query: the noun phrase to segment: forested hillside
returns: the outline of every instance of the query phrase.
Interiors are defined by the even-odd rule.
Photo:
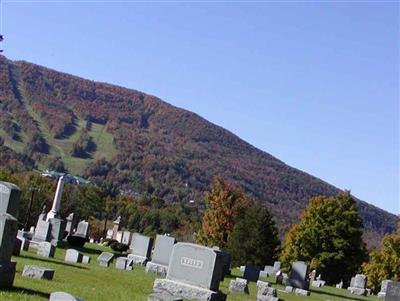
[[[0,164],[15,170],[36,168],[43,169],[49,167],[85,176],[114,194],[122,193],[131,195],[152,194],[171,202],[187,202],[193,199],[199,207],[203,206],[203,194],[217,175],[242,187],[255,198],[259,198],[269,204],[282,233],[296,220],[312,196],[323,195],[333,195],[339,192],[337,188],[319,179],[287,165],[283,162],[247,143],[228,131],[207,121],[194,113],[172,106],[153,96],[137,91],[103,83],[99,83],[55,71],[22,61],[11,61],[0,55],[0,146]],[[372,246],[382,234],[395,230],[396,216],[361,201],[358,205],[367,229],[365,236]]]

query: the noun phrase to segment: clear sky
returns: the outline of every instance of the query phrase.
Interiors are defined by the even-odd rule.
[[[113,83],[153,94],[174,105],[190,110],[227,129],[259,148],[277,157],[290,165],[314,175],[342,189],[350,189],[357,197],[396,214],[400,214],[399,184],[399,2],[343,2],[339,1],[315,2],[206,2],[52,1],[22,1],[2,0],[2,31],[5,36],[5,55],[11,59],[29,61],[90,79]]]

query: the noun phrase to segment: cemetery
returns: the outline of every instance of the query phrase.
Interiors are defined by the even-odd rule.
[[[210,248],[199,244],[177,241],[173,236],[157,234],[155,238],[121,229],[122,222],[120,216],[114,220],[112,229],[108,229],[104,241],[96,242],[89,238],[89,222],[81,220],[73,213],[64,218],[60,216],[61,198],[65,179],[59,178],[51,210],[47,214],[45,208],[39,214],[35,228],[28,231],[18,229],[18,208],[21,191],[15,184],[0,181],[0,300],[137,300],[160,301],[196,300],[201,301],[250,300],[264,301],[329,300],[375,300],[400,301],[400,282],[388,280],[382,281],[380,291],[375,297],[367,286],[367,275],[355,274],[348,287],[344,289],[342,281],[334,287],[326,285],[326,281],[304,261],[293,261],[288,272],[281,270],[281,261],[276,261],[271,265],[266,265],[263,269],[255,264],[246,264],[236,268],[232,266],[232,255],[216,246]],[[112,247],[112,243],[126,247],[120,250]]]

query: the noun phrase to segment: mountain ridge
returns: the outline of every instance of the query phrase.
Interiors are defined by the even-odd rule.
[[[266,152],[257,148],[223,127],[214,124],[197,114],[170,104],[154,96],[132,89],[125,88],[117,85],[93,81],[23,61],[11,61],[0,55],[1,96],[0,136],[6,141],[5,145],[19,153],[27,153],[42,167],[57,156],[68,165],[82,167],[82,174],[111,190],[120,190],[135,193],[145,193],[156,194],[170,201],[202,200],[203,192],[207,190],[214,177],[218,175],[242,187],[254,197],[265,200],[274,214],[282,232],[286,231],[290,224],[296,221],[312,196],[337,194],[341,190],[325,181],[289,165]],[[397,219],[395,215],[358,199],[366,230],[367,240],[374,240],[387,232],[393,231]],[[78,142],[86,158],[69,155]],[[83,147],[92,139],[96,146],[96,151],[86,151]],[[100,156],[99,152],[105,154],[113,153],[108,158]],[[106,134],[110,136],[106,142],[100,137]],[[48,154],[44,149],[47,142]],[[93,131],[98,135],[96,141]],[[111,142],[113,148],[108,149]]]

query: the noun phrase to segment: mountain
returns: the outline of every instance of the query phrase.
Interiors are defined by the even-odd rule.
[[[82,175],[114,192],[136,195],[146,193],[155,194],[170,202],[186,202],[193,199],[201,208],[203,194],[217,175],[244,188],[251,196],[266,201],[273,212],[282,234],[294,222],[313,196],[337,194],[341,190],[320,179],[287,165],[269,154],[254,147],[225,129],[211,123],[194,113],[173,106],[155,97],[138,91],[103,83],[87,80],[22,61],[11,61],[0,55],[0,135],[3,141],[0,163],[15,169],[36,167],[43,169],[49,166],[60,169],[65,168],[73,173]],[[359,207],[366,228],[365,237],[372,247],[377,244],[383,234],[394,230],[397,220],[396,216],[360,200]]]

